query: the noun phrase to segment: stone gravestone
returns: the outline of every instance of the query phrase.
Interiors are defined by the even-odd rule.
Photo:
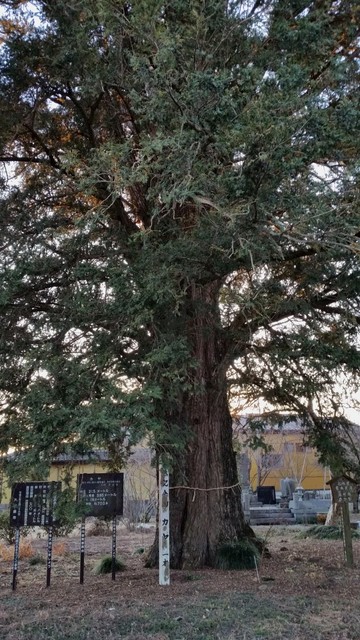
[[[248,523],[250,520],[250,459],[246,453],[242,453],[236,455],[237,469],[239,482],[241,486],[242,505],[245,519]]]
[[[258,486],[257,489],[257,493],[258,501],[268,505],[275,505],[276,503],[276,495],[275,486]]]
[[[238,475],[239,481],[242,486],[250,485],[250,459],[246,453],[240,453],[242,454],[237,454],[236,458]]]
[[[292,478],[287,477],[280,480],[280,488],[281,492],[280,507],[283,508],[288,508],[291,499],[292,501],[296,486],[296,480]]]

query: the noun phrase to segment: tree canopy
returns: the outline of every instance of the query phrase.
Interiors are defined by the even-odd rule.
[[[335,389],[340,376],[353,381],[358,373],[359,287],[359,8],[352,0],[257,0],[250,2],[215,0],[138,0],[18,1],[1,1],[0,146],[4,189],[1,198],[0,380],[3,418],[0,428],[0,447],[21,449],[23,464],[46,463],[69,444],[76,449],[107,445],[119,463],[131,443],[149,433],[155,448],[170,458],[185,451],[207,412],[202,438],[210,437],[215,406],[224,414],[223,381],[248,402],[260,397],[283,408],[298,410],[314,425],[321,412],[335,416],[342,410]],[[196,407],[197,399],[213,394],[212,408]]]

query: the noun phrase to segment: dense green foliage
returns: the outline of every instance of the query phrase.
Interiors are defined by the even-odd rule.
[[[5,542],[10,545],[14,544],[15,540],[15,528],[10,525],[10,514],[9,510],[4,510],[0,512],[0,540]],[[21,533],[24,538],[32,532],[32,527],[22,527]]]
[[[204,341],[209,327],[216,330],[219,353],[215,376],[227,370],[232,392],[248,402],[262,397],[282,408],[293,409],[307,417],[310,431],[322,416],[342,413],[334,383],[346,374],[354,380],[360,363],[356,343],[359,325],[359,122],[358,9],[356,1],[269,0],[265,2],[145,0],[127,3],[116,0],[37,0],[3,2],[0,80],[0,159],[4,166],[1,197],[0,372],[1,403],[0,450],[22,449],[21,464],[46,468],[49,458],[71,446],[76,451],[109,445],[117,467],[133,443],[148,433],[161,451],[181,450],[194,425],[185,425],[182,408],[189,398],[206,391],[195,374],[199,363],[192,343],[200,314]],[[27,473],[17,461],[17,477]]]

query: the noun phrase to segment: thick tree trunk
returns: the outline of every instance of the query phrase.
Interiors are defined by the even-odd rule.
[[[192,441],[187,450],[183,468],[175,469],[171,477],[173,488],[170,492],[171,560],[172,567],[184,568],[208,566],[215,566],[217,547],[224,541],[235,540],[251,533],[244,520],[241,502],[241,490],[238,484],[235,456],[232,447],[232,423],[226,400],[226,389],[212,388],[193,398],[188,408],[189,414],[189,421],[194,431]]]
[[[228,406],[223,347],[219,338],[220,330],[217,302],[218,288],[213,286],[206,289],[197,287],[192,289],[192,318],[188,328],[188,335],[192,342],[197,363],[193,392],[184,401],[182,409],[184,425],[191,431],[190,440],[186,450],[175,463],[171,475],[170,508],[171,564],[172,568],[196,568],[215,565],[218,546],[223,542],[237,540],[246,536],[254,538],[254,534],[244,519],[241,502],[241,489],[238,483],[235,455],[232,444],[232,421]],[[157,550],[155,545],[149,557],[149,564],[154,562]]]

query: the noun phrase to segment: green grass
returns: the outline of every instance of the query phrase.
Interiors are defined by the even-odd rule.
[[[29,564],[30,566],[41,565],[45,565],[47,562],[46,558],[43,556],[39,554],[37,554],[29,558]]]

